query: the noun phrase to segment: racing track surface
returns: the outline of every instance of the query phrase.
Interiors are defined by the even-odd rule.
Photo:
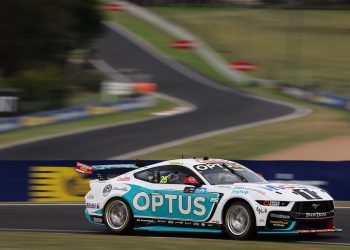
[[[116,32],[106,26],[105,35],[94,44],[99,59],[103,60],[115,69],[135,68],[153,76],[152,80],[159,84],[159,92],[184,100],[198,107],[195,111],[175,116],[118,126],[54,138],[3,148],[0,152],[0,159],[10,160],[49,159],[105,159],[175,140],[212,131],[260,121],[275,118],[293,113],[295,109],[282,105],[256,99],[219,85],[211,80],[177,63],[165,58],[159,59],[128,38],[122,31]],[[182,69],[177,71],[174,67]]]
[[[0,231],[41,231],[91,233],[110,234],[108,230],[103,226],[91,224],[87,221],[84,215],[85,205],[32,205],[28,204],[16,205],[0,205],[0,214],[6,215],[1,218],[0,227]],[[288,235],[268,236],[266,235],[257,237],[257,240],[274,241],[284,241],[294,242],[299,241],[336,244],[350,245],[350,208],[336,208],[335,224],[337,228],[342,228],[344,232],[326,234],[312,235]],[[135,235],[156,236],[169,237],[182,237],[215,239],[224,237],[214,234],[192,233],[162,233],[140,231],[132,233]]]

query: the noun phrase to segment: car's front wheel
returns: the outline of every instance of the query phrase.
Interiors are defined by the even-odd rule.
[[[110,200],[105,207],[104,212],[104,221],[106,225],[109,230],[116,234],[122,234],[128,232],[132,229],[133,219],[133,217],[131,209],[127,202],[121,199],[116,198],[111,200]]]
[[[250,206],[246,202],[240,201],[236,201],[231,204],[227,210],[225,217],[225,223],[226,231],[231,238],[239,240],[247,239],[252,236],[255,232],[256,228],[255,217],[254,213]]]

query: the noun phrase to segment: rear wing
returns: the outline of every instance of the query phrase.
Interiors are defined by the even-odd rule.
[[[112,172],[122,174],[138,168],[141,166],[137,164],[122,164],[102,165],[89,165],[79,162],[76,163],[75,171],[79,173],[80,174],[91,175],[95,175],[97,176],[99,180],[107,180],[106,175]]]

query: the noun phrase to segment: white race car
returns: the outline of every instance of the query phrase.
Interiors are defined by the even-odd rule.
[[[140,168],[133,165],[109,165],[89,166],[81,163],[77,163],[76,171],[83,174],[97,174],[98,179],[89,181],[91,190],[86,194],[86,216],[90,222],[105,225],[113,232],[119,234],[127,232],[133,229],[140,230],[176,231],[219,232],[225,230],[232,239],[245,239],[255,234],[289,234],[334,232],[342,230],[334,227],[333,220],[335,211],[332,197],[325,191],[317,187],[304,185],[276,183],[269,183],[262,176],[235,162],[224,160],[203,158],[205,159],[180,159],[162,162]],[[111,178],[107,178],[105,171],[127,169],[127,173]]]

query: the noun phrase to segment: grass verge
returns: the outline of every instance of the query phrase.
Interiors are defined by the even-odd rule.
[[[40,137],[47,136],[69,132],[78,131],[82,129],[96,128],[102,126],[112,125],[116,125],[120,123],[149,118],[153,117],[152,113],[164,111],[172,109],[178,105],[170,101],[166,100],[162,98],[157,98],[155,107],[125,112],[121,112],[104,115],[68,122],[49,125],[35,127],[22,129],[3,133],[0,134],[0,145],[5,144],[12,143],[35,138]]]
[[[350,95],[349,83],[350,73],[350,59],[343,54],[350,49],[350,38],[348,34],[350,19],[350,10],[294,10],[270,8],[258,9],[252,9],[232,7],[189,7],[156,7],[151,9],[160,15],[182,26],[196,34],[209,44],[215,51],[228,61],[248,61],[255,62],[259,68],[250,74],[265,79],[274,79],[286,82],[317,85],[324,90]]]
[[[325,249],[329,249],[330,245],[291,243],[256,241],[243,241],[219,240],[184,238],[160,237],[121,236],[109,235],[87,234],[48,233],[40,232],[41,233],[29,232],[0,232],[0,249],[7,249],[72,249],[70,248],[79,249],[130,249],[128,250],[137,249],[149,250],[166,249],[188,249],[193,247],[204,250],[219,249],[231,249],[242,250],[251,250],[268,249],[272,250],[289,249],[295,249],[304,250],[316,249],[320,250]],[[331,249],[349,249],[345,246],[339,246],[333,245]]]
[[[178,158],[180,153],[186,156],[201,156],[209,154],[214,157],[233,159],[245,159],[254,158],[259,155],[294,146],[302,143],[324,139],[334,136],[346,135],[350,135],[350,116],[349,112],[342,111],[311,104],[282,94],[275,90],[265,88],[258,87],[254,88],[245,88],[246,91],[256,94],[284,100],[306,106],[314,110],[312,114],[305,117],[289,121],[281,122],[224,134],[188,143],[143,155],[138,157],[145,159],[165,159]],[[203,67],[205,64],[194,52],[174,50],[168,46],[169,42],[172,38],[168,35],[154,27],[132,16],[125,12],[109,14],[109,18],[117,22],[146,41],[165,54],[188,65],[220,82],[223,82],[223,76],[218,77],[214,70],[206,70],[207,65]],[[192,9],[186,9],[188,13],[192,13]]]

